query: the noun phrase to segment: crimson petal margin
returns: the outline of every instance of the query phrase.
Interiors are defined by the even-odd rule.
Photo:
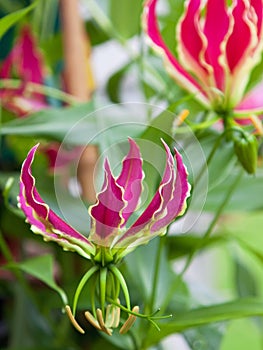
[[[124,247],[128,247],[127,251],[128,253],[129,248],[141,244],[146,243],[157,235],[165,234],[167,225],[176,217],[183,214],[186,206],[186,200],[189,195],[190,190],[190,186],[187,181],[187,172],[182,162],[182,158],[176,150],[177,170],[178,177],[176,177],[174,165],[174,159],[168,146],[163,142],[165,148],[167,160],[166,168],[164,172],[163,177],[158,189],[150,203],[141,215],[136,221],[121,238],[115,246],[119,248]]]
[[[32,174],[31,167],[38,145],[35,145],[29,152],[22,166],[20,182],[20,190],[18,198],[19,206],[23,211],[27,218],[27,222],[31,223],[31,228],[34,233],[42,235],[45,241],[54,241],[60,245],[66,250],[75,251],[86,258],[90,258],[90,255],[94,253],[94,247],[90,241],[84,236],[74,229],[53,212],[43,200],[36,189],[35,184],[35,179]]]
[[[145,2],[144,8],[143,19],[143,24],[145,32],[150,40],[150,45],[152,45],[155,50],[162,55],[167,65],[167,70],[172,77],[184,88],[189,91],[195,94],[197,99],[205,106],[209,108],[210,104],[205,92],[203,91],[201,86],[198,83],[180,64],[165,44],[161,37],[157,22],[156,14],[156,10],[157,0],[149,0]]]

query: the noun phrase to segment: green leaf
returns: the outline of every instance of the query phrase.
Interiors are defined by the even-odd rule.
[[[215,322],[219,322],[252,316],[263,316],[263,300],[254,298],[244,298],[224,303],[202,307],[185,312],[180,312],[175,315],[172,321],[160,324],[159,325],[161,329],[159,333],[152,330],[151,337],[147,342],[148,346],[155,344],[168,335],[185,330],[190,328],[212,323]]]
[[[42,256],[32,258],[23,262],[12,264],[5,266],[8,268],[17,268],[35,277],[43,282],[59,294],[62,300],[64,305],[68,304],[67,297],[63,289],[59,287],[55,281],[53,274],[54,268],[54,263],[52,255],[47,254]]]
[[[139,33],[141,26],[141,20],[142,6],[143,0],[132,0],[134,1],[126,0],[121,1],[117,0],[110,0],[110,18],[112,22],[114,27],[117,31],[123,38],[127,39]]]
[[[70,129],[76,125],[80,120],[88,115],[92,110],[92,106],[90,102],[86,104],[81,104],[77,106],[73,107],[65,108],[52,108],[40,111],[29,116],[29,117],[20,119],[16,119],[3,125],[0,132],[4,135],[21,135],[26,136],[26,135],[35,137],[39,136],[50,137],[57,139],[62,140]],[[87,123],[89,123],[90,131],[91,133],[95,131],[95,122],[93,118],[88,118]],[[74,134],[75,138],[78,136]]]
[[[249,349],[258,350],[262,350],[262,336],[259,330],[256,325],[253,321],[248,319],[243,320],[238,320],[231,322],[227,329],[227,330],[220,347],[220,350],[234,350],[232,349],[245,350]]]
[[[16,119],[3,125],[0,131],[3,135],[15,135],[50,138],[62,141],[66,144],[77,145],[86,145],[90,143],[98,144],[104,150],[118,141],[127,139],[128,136],[133,137],[140,135],[145,128],[144,119],[145,112],[142,110],[138,113],[133,106],[137,106],[141,109],[146,107],[141,104],[111,105],[105,108],[99,108],[95,110],[93,103],[85,103],[73,107],[48,109],[37,112],[26,118]]]
[[[11,13],[0,19],[0,39],[8,29],[21,19],[36,6],[37,2],[36,0],[34,3],[27,7],[12,13]]]
[[[202,242],[201,250],[202,249],[209,248],[210,246],[214,246],[214,245],[225,241],[225,238],[221,235],[212,236],[212,237],[204,241],[202,237],[187,233],[187,235],[173,236],[167,236],[167,243],[168,255],[169,259],[175,259],[184,256],[188,254]]]

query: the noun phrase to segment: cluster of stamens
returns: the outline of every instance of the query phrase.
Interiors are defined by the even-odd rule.
[[[76,309],[79,296],[84,286],[89,282],[93,282],[90,286],[92,312],[88,311],[84,312],[85,317],[88,322],[97,329],[104,332],[108,335],[112,335],[113,329],[119,327],[120,323],[121,310],[125,311],[128,315],[128,317],[119,330],[120,334],[126,334],[135,322],[137,316],[140,316],[139,311],[139,306],[136,306],[131,309],[128,289],[124,278],[118,268],[114,265],[103,266],[99,265],[96,265],[89,269],[82,278],[76,290],[73,302],[73,312],[68,304],[65,306],[65,310],[72,324],[79,332],[83,334],[85,333],[84,329],[80,326],[75,317]],[[120,303],[119,294],[122,289],[126,304],[126,308]],[[100,308],[96,307],[96,303],[99,299]]]

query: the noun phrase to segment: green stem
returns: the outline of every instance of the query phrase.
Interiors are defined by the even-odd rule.
[[[5,259],[10,266],[14,265],[14,267],[16,263],[8,246],[6,243],[6,242],[0,229],[0,249],[2,252]],[[16,268],[12,269],[12,271],[16,278],[27,293],[30,293],[31,296],[30,289],[26,280],[23,273],[18,269]]]
[[[105,307],[106,291],[107,273],[107,267],[105,267],[100,269],[100,299],[101,307],[103,318],[105,317]]]
[[[189,267],[197,251],[202,247],[205,242],[210,236],[220,216],[231,198],[241,179],[244,173],[243,168],[235,178],[229,190],[226,194],[215,215],[203,237],[192,251],[188,257],[188,258],[184,267],[178,276],[178,277],[182,277]]]
[[[119,270],[116,266],[110,266],[109,268],[110,270],[119,282],[121,287],[124,294],[125,299],[127,307],[127,309],[131,310],[130,299],[128,288],[125,280],[123,276]]]
[[[216,152],[219,147],[222,140],[225,135],[225,133],[222,133],[218,138],[214,144],[214,145],[209,154],[207,160],[202,167],[200,171],[195,180],[195,184],[194,185],[196,186],[198,182],[199,182],[202,177],[204,172],[211,162]]]
[[[155,302],[157,291],[158,282],[159,278],[161,261],[162,252],[165,245],[166,240],[166,236],[162,237],[160,237],[158,246],[156,254],[155,262],[154,277],[153,275],[152,291],[151,296],[149,304],[149,311],[152,312],[153,312]]]
[[[96,290],[97,280],[98,276],[96,274],[95,276],[93,275],[91,283],[90,294],[90,300],[92,312],[95,318],[97,317],[96,314],[96,304],[95,300]]]
[[[75,316],[77,304],[80,294],[83,288],[87,282],[94,274],[95,273],[99,270],[99,267],[97,266],[93,266],[92,268],[87,271],[87,272],[82,278],[77,288],[74,296],[73,305],[73,315]]]
[[[6,261],[10,264],[15,263],[14,259],[13,258],[12,254],[8,246],[5,241],[5,240],[1,231],[0,232],[0,250],[1,250],[4,257]]]

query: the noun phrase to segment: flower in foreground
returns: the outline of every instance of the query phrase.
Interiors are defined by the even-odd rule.
[[[117,266],[123,257],[140,245],[146,243],[155,236],[165,234],[168,225],[177,217],[183,214],[186,208],[186,201],[190,191],[190,186],[187,180],[187,171],[183,163],[181,156],[175,148],[175,157],[173,157],[167,145],[163,142],[166,154],[166,165],[162,179],[156,192],[149,204],[139,217],[130,226],[128,223],[139,205],[142,192],[143,171],[140,151],[134,140],[129,139],[130,148],[128,153],[123,160],[121,172],[116,179],[113,175],[107,158],[104,164],[104,181],[101,191],[97,196],[97,202],[89,208],[91,223],[90,234],[87,238],[64,221],[43,201],[35,186],[35,179],[32,174],[31,167],[38,145],[34,146],[29,152],[22,166],[19,198],[19,205],[25,214],[33,232],[42,235],[45,241],[53,241],[58,243],[66,250],[74,251],[91,261],[93,265],[82,278],[77,288],[73,303],[73,313],[67,304],[65,309],[73,324],[83,334],[84,332],[75,319],[75,314],[78,300],[81,290],[88,281],[94,281],[90,289],[92,312],[86,311],[85,315],[88,321],[98,329],[110,335],[113,328],[118,327],[120,320],[120,310],[127,312],[129,317],[120,329],[120,333],[125,333],[135,321],[136,316],[147,318],[153,322],[154,317],[140,314],[137,306],[131,309],[129,294],[125,280]],[[119,299],[121,289],[125,298],[126,307],[121,305]],[[96,293],[96,284],[99,291],[99,299]],[[96,303],[101,307],[97,308]]]
[[[251,113],[263,110],[263,98],[262,89],[255,89],[251,91],[245,103],[242,103],[250,77],[253,68],[260,62],[263,49],[263,0],[239,0],[233,1],[231,6],[227,6],[227,0],[188,0],[185,4],[185,10],[176,28],[178,59],[167,47],[162,37],[157,23],[156,8],[158,0],[147,0],[145,4],[144,21],[145,30],[150,43],[164,58],[167,69],[173,78],[184,88],[188,91],[195,94],[196,98],[207,108],[211,108],[218,112],[225,112],[234,109]]]

